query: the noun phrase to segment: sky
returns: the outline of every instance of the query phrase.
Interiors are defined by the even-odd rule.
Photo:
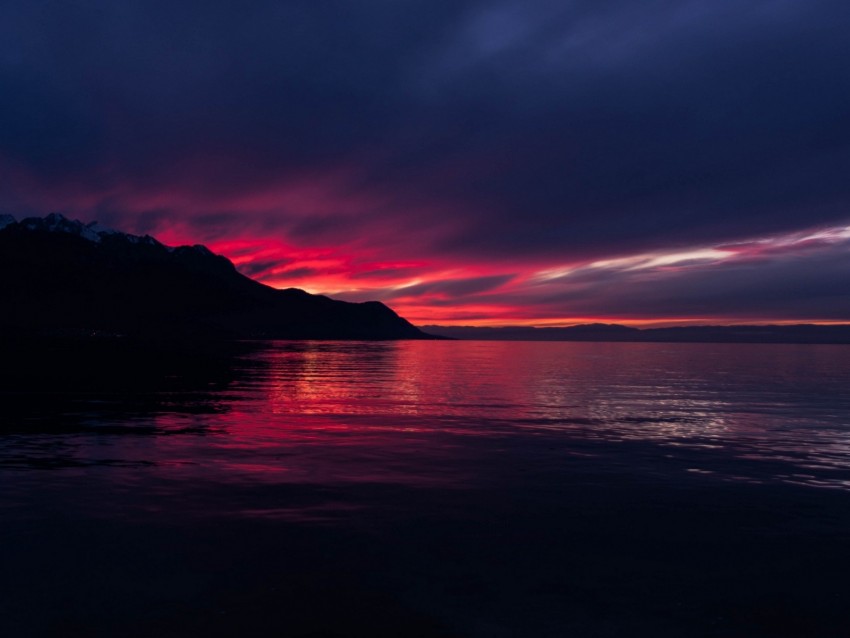
[[[850,4],[843,0],[294,0],[290,1],[8,0],[0,6],[0,212],[20,217],[55,213],[156,237],[168,244],[201,243],[230,258],[243,273],[275,287],[298,287],[352,301],[379,299],[416,324],[499,325],[565,325],[597,320],[648,326],[677,323],[850,322]]]

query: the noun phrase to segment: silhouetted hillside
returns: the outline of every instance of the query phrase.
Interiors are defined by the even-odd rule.
[[[148,236],[141,237],[118,232],[93,224],[86,225],[54,214],[44,218],[29,218],[18,222],[7,216],[0,217],[0,307],[0,327],[7,333],[35,336],[72,336],[92,334],[143,336],[308,339],[408,339],[429,337],[380,302],[348,303],[294,289],[277,290],[240,275],[230,261],[200,245],[171,248]]]

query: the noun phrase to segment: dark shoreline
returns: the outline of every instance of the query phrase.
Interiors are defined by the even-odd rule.
[[[429,334],[462,340],[543,341],[616,342],[657,343],[762,343],[843,345],[850,344],[850,324],[830,325],[803,324],[789,325],[771,325],[695,326],[641,329],[615,324],[586,324],[560,328],[542,328],[515,326],[497,327],[453,326],[424,325],[419,327]]]

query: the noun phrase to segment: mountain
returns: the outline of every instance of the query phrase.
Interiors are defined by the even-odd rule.
[[[44,218],[31,217],[18,221],[7,215],[0,216],[0,329],[6,334],[30,336],[77,336],[93,334],[165,337],[267,338],[286,339],[421,339],[430,337],[379,302],[348,303],[296,289],[276,290],[239,274],[231,262],[200,245],[169,248],[150,236],[138,236],[112,230],[96,223],[84,224],[53,213]]]
[[[507,327],[440,326],[436,325],[422,326],[427,333],[448,338],[475,340],[628,342],[683,342],[706,343],[793,343],[850,344],[850,325],[817,325],[813,324],[775,325],[690,326],[646,329],[641,329],[615,324],[602,324],[596,323],[557,328],[538,328],[518,326]]]

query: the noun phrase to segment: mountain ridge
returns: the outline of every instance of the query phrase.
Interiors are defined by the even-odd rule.
[[[295,289],[277,290],[240,274],[231,261],[201,245],[169,247],[148,235],[139,236],[114,230],[93,222],[88,224],[53,213],[43,218],[29,217],[18,221],[10,215],[0,216],[0,272],[7,273],[0,281],[0,302],[5,310],[0,317],[0,326],[5,332],[42,336],[102,334],[106,335],[300,339],[422,339],[431,338],[380,302],[349,303]]]

